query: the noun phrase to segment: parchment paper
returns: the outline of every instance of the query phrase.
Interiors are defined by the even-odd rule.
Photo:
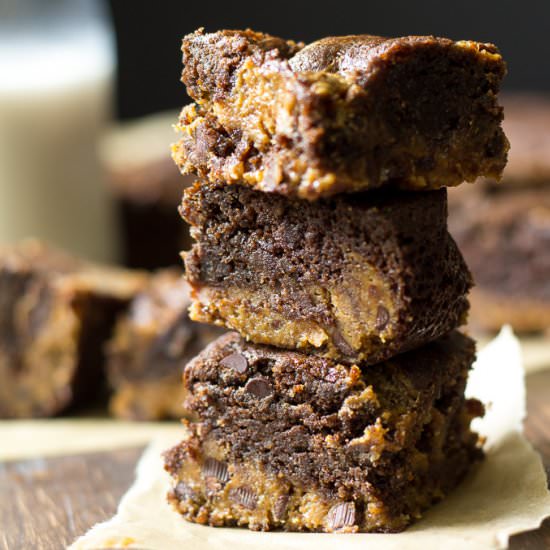
[[[162,469],[161,452],[176,441],[172,435],[155,441],[145,452],[138,465],[136,481],[121,501],[116,516],[107,522],[97,525],[71,546],[72,550],[99,548],[142,548],[158,550],[254,549],[329,550],[338,545],[347,549],[396,550],[438,548],[449,550],[504,548],[511,534],[537,527],[545,516],[550,514],[550,494],[547,489],[546,477],[539,457],[522,435],[522,421],[525,415],[525,389],[520,347],[510,330],[505,328],[498,337],[481,352],[470,379],[468,393],[482,398],[488,405],[486,417],[477,423],[476,428],[487,437],[487,458],[449,497],[426,513],[424,518],[404,533],[386,534],[329,535],[325,534],[256,533],[241,529],[212,528],[187,523],[171,510],[165,500],[169,480]]]
[[[159,436],[182,433],[178,422],[130,422],[115,420],[108,418],[61,418],[57,419],[29,420],[0,420],[0,461],[104,451],[146,445]]]

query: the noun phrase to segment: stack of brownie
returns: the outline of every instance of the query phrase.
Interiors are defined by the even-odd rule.
[[[505,164],[508,144],[501,128],[502,110],[495,99],[506,67],[493,45],[428,37],[385,38],[366,36],[327,38],[306,46],[252,31],[224,31],[208,34],[200,30],[183,39],[183,81],[195,103],[183,109],[179,124],[182,136],[172,152],[182,172],[199,175],[199,181],[185,191],[181,211],[197,244],[185,254],[186,276],[193,290],[192,319],[236,330],[218,338],[184,368],[186,424],[184,441],[166,453],[166,467],[174,481],[168,499],[187,520],[215,526],[245,526],[257,530],[344,532],[400,531],[452,489],[481,455],[477,435],[470,430],[471,419],[483,413],[480,402],[465,399],[464,388],[475,353],[473,341],[455,330],[466,320],[471,276],[447,228],[446,186],[483,176],[498,178]]]

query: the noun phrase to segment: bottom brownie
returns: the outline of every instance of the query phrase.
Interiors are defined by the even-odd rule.
[[[168,499],[187,520],[215,526],[246,526],[255,530],[319,531],[324,532],[398,532],[420,516],[422,511],[450,491],[482,455],[477,435],[470,430],[471,419],[483,413],[481,403],[463,397],[467,375],[475,355],[474,343],[457,331],[425,346],[366,369],[338,364],[331,360],[246,343],[234,332],[221,337],[186,366],[184,374],[185,410],[193,422],[186,421],[186,434],[182,442],[165,454],[166,468],[174,480]]]
[[[496,185],[489,182],[481,182],[473,186],[465,186],[450,193],[449,227],[474,275],[475,286],[471,294],[471,310],[470,321],[473,326],[489,331],[498,331],[502,325],[510,323],[517,332],[525,333],[546,331],[550,325],[550,185],[529,187],[526,183],[522,185]]]

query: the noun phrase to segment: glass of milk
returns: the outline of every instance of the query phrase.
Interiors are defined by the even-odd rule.
[[[115,48],[105,6],[97,0],[0,0],[0,243],[12,242],[28,237],[38,237],[87,258],[104,261],[114,260],[116,254],[114,217],[97,156],[97,140],[112,114],[113,80],[115,61]]]

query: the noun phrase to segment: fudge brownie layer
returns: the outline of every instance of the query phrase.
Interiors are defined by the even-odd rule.
[[[425,36],[388,39],[366,35],[325,38],[306,47],[254,31],[223,31],[206,34],[200,30],[183,38],[183,82],[196,103],[183,109],[177,126],[183,135],[173,149],[173,157],[183,173],[194,173],[215,182],[247,184],[258,189],[313,199],[338,193],[378,187],[392,180],[405,188],[422,189],[459,184],[482,175],[499,178],[506,161],[508,144],[500,125],[503,111],[495,99],[506,67],[494,45]]]
[[[322,358],[247,343],[234,332],[221,337],[185,367],[186,410],[197,422],[187,424],[185,440],[165,454],[166,467],[174,479],[169,500],[186,519],[215,526],[241,525],[257,530],[282,529],[290,531],[400,531],[421,515],[422,510],[445,495],[458,483],[474,461],[481,457],[477,436],[469,430],[470,420],[483,411],[480,402],[464,400],[465,381],[475,354],[474,343],[456,331],[428,345],[362,371],[356,366],[347,366]]]
[[[546,330],[550,324],[550,185],[503,187],[484,183],[451,192],[449,226],[473,273],[476,286],[471,294],[472,322],[481,329],[498,330],[503,324],[510,323],[518,331],[526,332]]]
[[[220,329],[191,322],[187,312],[190,302],[188,286],[178,270],[165,270],[153,275],[147,287],[135,297],[127,313],[118,321],[113,338],[107,347],[108,361],[107,365],[110,383],[114,392],[110,402],[110,410],[114,416],[134,420],[156,420],[166,418],[182,418],[183,388],[181,382],[183,366],[212,340],[221,334]]]
[[[192,236],[198,241],[185,256],[187,278],[193,290],[192,319],[235,329],[250,341],[336,358],[341,361],[372,364],[427,342],[459,326],[465,319],[468,306],[466,296],[471,284],[470,275],[461,255],[446,228],[446,191],[406,192],[371,191],[367,193],[343,195],[313,202],[260,192],[246,187],[197,183],[183,193],[182,214],[192,227]]]
[[[45,247],[36,241],[30,241],[14,247],[0,249],[0,389],[0,417],[7,418],[52,416],[61,412],[71,405],[78,404],[96,396],[103,378],[104,358],[102,350],[105,341],[110,335],[117,315],[145,283],[144,276],[124,271],[92,266]]]
[[[182,224],[177,212],[183,188],[191,184],[193,180],[182,176],[170,157],[170,143],[174,138],[172,127],[175,114],[170,112],[153,115],[112,128],[101,141],[100,154],[107,177],[107,182],[115,200],[120,223],[123,258],[125,265],[133,268],[154,269],[170,266],[177,266],[179,261],[179,250],[191,246],[187,224]]]

